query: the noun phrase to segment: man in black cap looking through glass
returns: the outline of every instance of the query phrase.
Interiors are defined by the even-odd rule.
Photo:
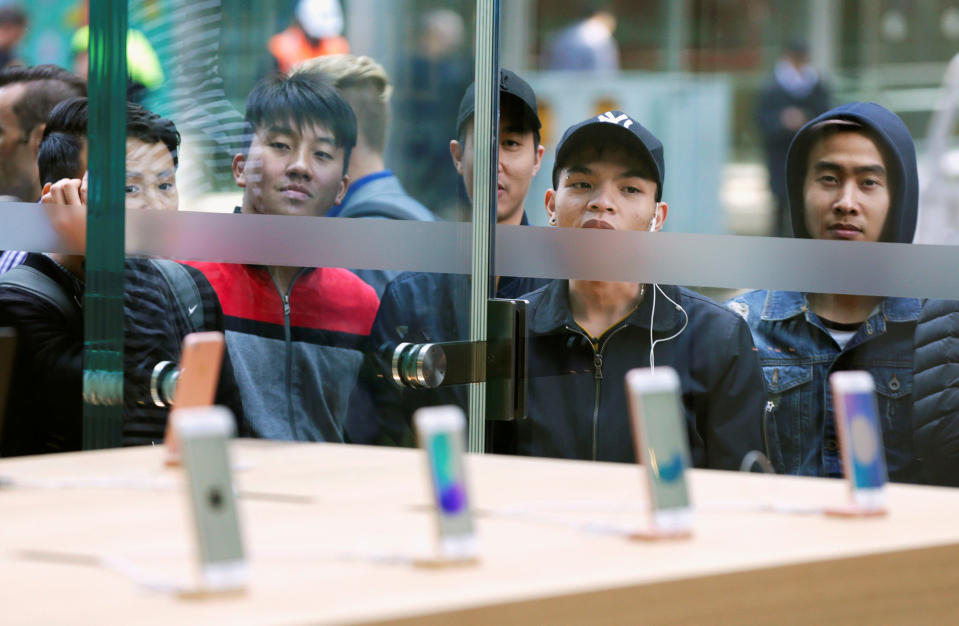
[[[469,340],[470,279],[469,275],[407,272],[398,276],[386,288],[371,333],[367,364],[356,393],[351,398],[348,436],[354,442],[414,445],[410,423],[413,411],[422,406],[455,404],[467,410],[467,385],[457,385],[435,389],[401,389],[392,383],[388,348],[403,342],[420,343]],[[497,224],[526,224],[525,199],[533,178],[539,169],[544,149],[540,142],[540,122],[537,111],[536,97],[531,87],[515,73],[505,69],[499,74],[500,114],[498,145],[497,192]],[[457,138],[449,142],[451,157],[472,202],[475,87],[470,85],[461,99],[457,124]],[[546,280],[521,277],[496,277],[496,298],[517,298],[541,286]]]
[[[623,379],[629,368],[670,365],[679,376],[693,462],[696,466],[737,470],[747,452],[764,449],[760,423],[765,396],[761,372],[749,330],[744,321],[707,297],[673,285],[557,279],[525,297],[529,302],[529,370],[528,419],[515,422],[516,451],[526,455],[627,462],[636,462]],[[552,178],[553,188],[546,192],[546,209],[551,225],[567,228],[660,231],[670,209],[661,197],[665,172],[663,146],[653,134],[622,111],[610,111],[570,127],[558,144]]]

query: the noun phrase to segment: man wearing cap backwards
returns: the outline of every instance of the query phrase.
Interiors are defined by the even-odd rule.
[[[890,479],[911,481],[917,476],[911,429],[913,336],[921,306],[918,299],[755,290],[732,300],[726,305],[746,318],[757,346],[770,399],[767,411],[770,439],[779,441],[785,473],[821,476],[842,476],[842,471],[828,377],[835,370],[868,370],[875,380],[880,421]],[[912,243],[917,219],[918,183],[915,150],[909,131],[898,116],[875,103],[852,103],[830,110],[801,127],[789,148],[786,165],[786,182],[793,229],[795,237],[849,241]]]
[[[457,404],[465,409],[467,404],[466,384],[431,390],[398,389],[391,381],[390,347],[402,342],[415,343],[468,340],[469,333],[470,277],[465,275],[408,272],[400,275],[387,286],[372,330],[367,371],[351,401],[348,434],[353,442],[413,445],[410,419],[415,408],[440,404]],[[524,203],[531,181],[539,169],[544,149],[540,142],[540,128],[535,95],[531,87],[514,72],[503,69],[500,75],[500,113],[497,182],[497,224],[527,224]],[[469,85],[460,103],[456,139],[449,142],[452,159],[470,197],[473,191],[473,143],[474,85]],[[517,277],[497,277],[496,298],[517,298],[543,284],[545,280]]]
[[[746,324],[709,298],[676,286],[559,279],[528,295],[530,340],[528,419],[516,424],[516,450],[522,454],[593,460],[635,462],[624,377],[628,369],[650,366],[652,345],[656,366],[670,366],[678,372],[693,462],[698,467],[738,469],[748,451],[764,449],[760,419],[765,400],[759,365]],[[669,211],[661,197],[665,169],[662,143],[632,117],[613,110],[570,127],[559,142],[553,173],[553,188],[546,192],[546,208],[551,224],[566,228],[660,231]]]

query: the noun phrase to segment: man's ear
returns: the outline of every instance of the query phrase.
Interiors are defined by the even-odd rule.
[[[46,124],[44,123],[39,123],[30,132],[28,136],[28,143],[35,159],[38,154],[39,148],[42,139]]]
[[[450,154],[455,168],[460,176],[463,176],[462,165],[462,159],[463,149],[461,144],[456,140],[451,140],[449,145],[450,147]]]
[[[537,174],[541,166],[542,162],[542,158],[544,154],[545,149],[543,145],[538,145],[536,150],[535,161],[533,171],[533,177]]]
[[[246,155],[241,153],[234,156],[232,163],[232,172],[237,185],[242,188],[246,187],[245,169],[246,161]]]
[[[348,175],[344,174],[341,179],[340,188],[334,201],[334,205],[339,205],[342,201],[345,196],[348,189],[350,183],[350,179]]]
[[[661,230],[667,218],[669,208],[667,203],[663,202],[659,202],[656,204],[655,215],[655,221],[653,231],[657,232]]]
[[[547,216],[551,224],[555,214],[555,198],[556,194],[555,190],[551,189],[547,189],[545,193],[544,203]]]

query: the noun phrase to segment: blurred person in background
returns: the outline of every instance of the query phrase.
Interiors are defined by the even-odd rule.
[[[128,73],[127,100],[140,104],[149,93],[161,87],[166,79],[158,55],[145,35],[140,30],[130,29],[127,32],[127,69]],[[88,76],[89,62],[89,26],[85,25],[76,31],[70,42],[70,47],[74,72],[86,80]]]
[[[395,81],[396,93],[393,100],[397,123],[393,124],[396,150],[400,158],[398,174],[411,194],[444,220],[469,220],[470,202],[463,192],[459,176],[450,162],[448,142],[442,139],[449,128],[455,128],[458,110],[455,95],[462,94],[473,80],[472,64],[464,46],[466,34],[462,15],[450,9],[437,9],[425,13],[420,19],[416,49],[408,61],[399,64],[399,71]]]
[[[13,65],[22,65],[18,56],[17,48],[27,30],[27,18],[25,13],[17,6],[0,7],[0,69]]]
[[[276,71],[287,73],[303,61],[324,55],[349,53],[349,44],[342,34],[344,25],[342,9],[339,0],[299,0],[296,7],[293,22],[288,28],[270,38],[267,46],[270,56],[270,65],[265,73]]]
[[[327,55],[303,62],[294,68],[294,73],[307,72],[319,76],[332,84],[353,109],[357,119],[357,143],[351,152],[348,171],[349,186],[341,202],[330,209],[326,215],[330,217],[357,217],[430,221],[435,221],[435,216],[424,206],[406,193],[396,176],[384,165],[384,154],[389,127],[390,115],[389,107],[392,88],[389,77],[383,67],[369,57],[348,55]],[[378,296],[382,295],[387,283],[400,272],[381,270],[356,270],[355,272],[376,290]]]
[[[808,48],[804,42],[794,40],[786,49],[774,66],[773,75],[760,92],[755,106],[755,118],[761,135],[769,178],[769,186],[776,204],[771,236],[791,237],[786,185],[786,154],[793,136],[806,122],[829,109],[831,98],[829,87],[809,61]]]
[[[547,70],[610,72],[620,70],[619,51],[614,35],[617,25],[617,17],[603,4],[589,3],[583,8],[581,19],[558,33],[547,45],[543,66]]]
[[[748,321],[759,356],[770,400],[765,417],[769,437],[782,449],[780,470],[790,474],[837,477],[843,476],[829,375],[834,371],[867,370],[874,379],[889,479],[898,482],[918,480],[918,468],[912,433],[914,335],[920,312],[920,300],[912,298],[758,290],[731,299],[726,305]],[[856,102],[837,107],[808,122],[796,135],[787,153],[786,182],[793,233],[798,238],[843,241],[912,243],[916,228],[919,196],[916,154],[913,140],[905,124],[896,114],[877,104]]]
[[[0,278],[0,324],[17,328],[19,346],[14,367],[14,383],[0,441],[0,454],[5,456],[79,450],[82,438],[85,257],[81,254],[28,254],[22,264]],[[154,382],[175,369],[183,336],[198,330],[223,330],[222,314],[214,291],[198,270],[167,261],[128,258],[124,265],[124,384],[122,442],[130,446],[162,442],[170,403],[157,392]],[[38,166],[43,187],[43,201],[55,230],[73,247],[83,252],[86,242],[87,98],[76,98],[62,102],[52,111],[39,149]],[[173,123],[131,102],[127,106],[127,208],[177,209],[175,172],[180,137]],[[227,405],[241,421],[242,412],[228,355],[224,359],[216,401]],[[193,300],[179,303],[178,298],[189,291]],[[143,193],[146,186],[158,187],[158,194]]]

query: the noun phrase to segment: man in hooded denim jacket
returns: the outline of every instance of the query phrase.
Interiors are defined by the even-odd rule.
[[[778,438],[785,473],[839,477],[842,469],[828,377],[833,371],[866,370],[875,378],[880,421],[890,479],[900,481],[915,480],[917,471],[911,436],[913,334],[920,310],[919,299],[768,291],[753,291],[728,301],[727,306],[747,319],[758,351],[770,400],[766,410],[771,438]],[[804,238],[912,243],[917,219],[918,183],[915,151],[912,139],[901,118],[875,103],[853,103],[834,108],[804,125],[793,140],[786,161],[787,190],[794,236]]]

